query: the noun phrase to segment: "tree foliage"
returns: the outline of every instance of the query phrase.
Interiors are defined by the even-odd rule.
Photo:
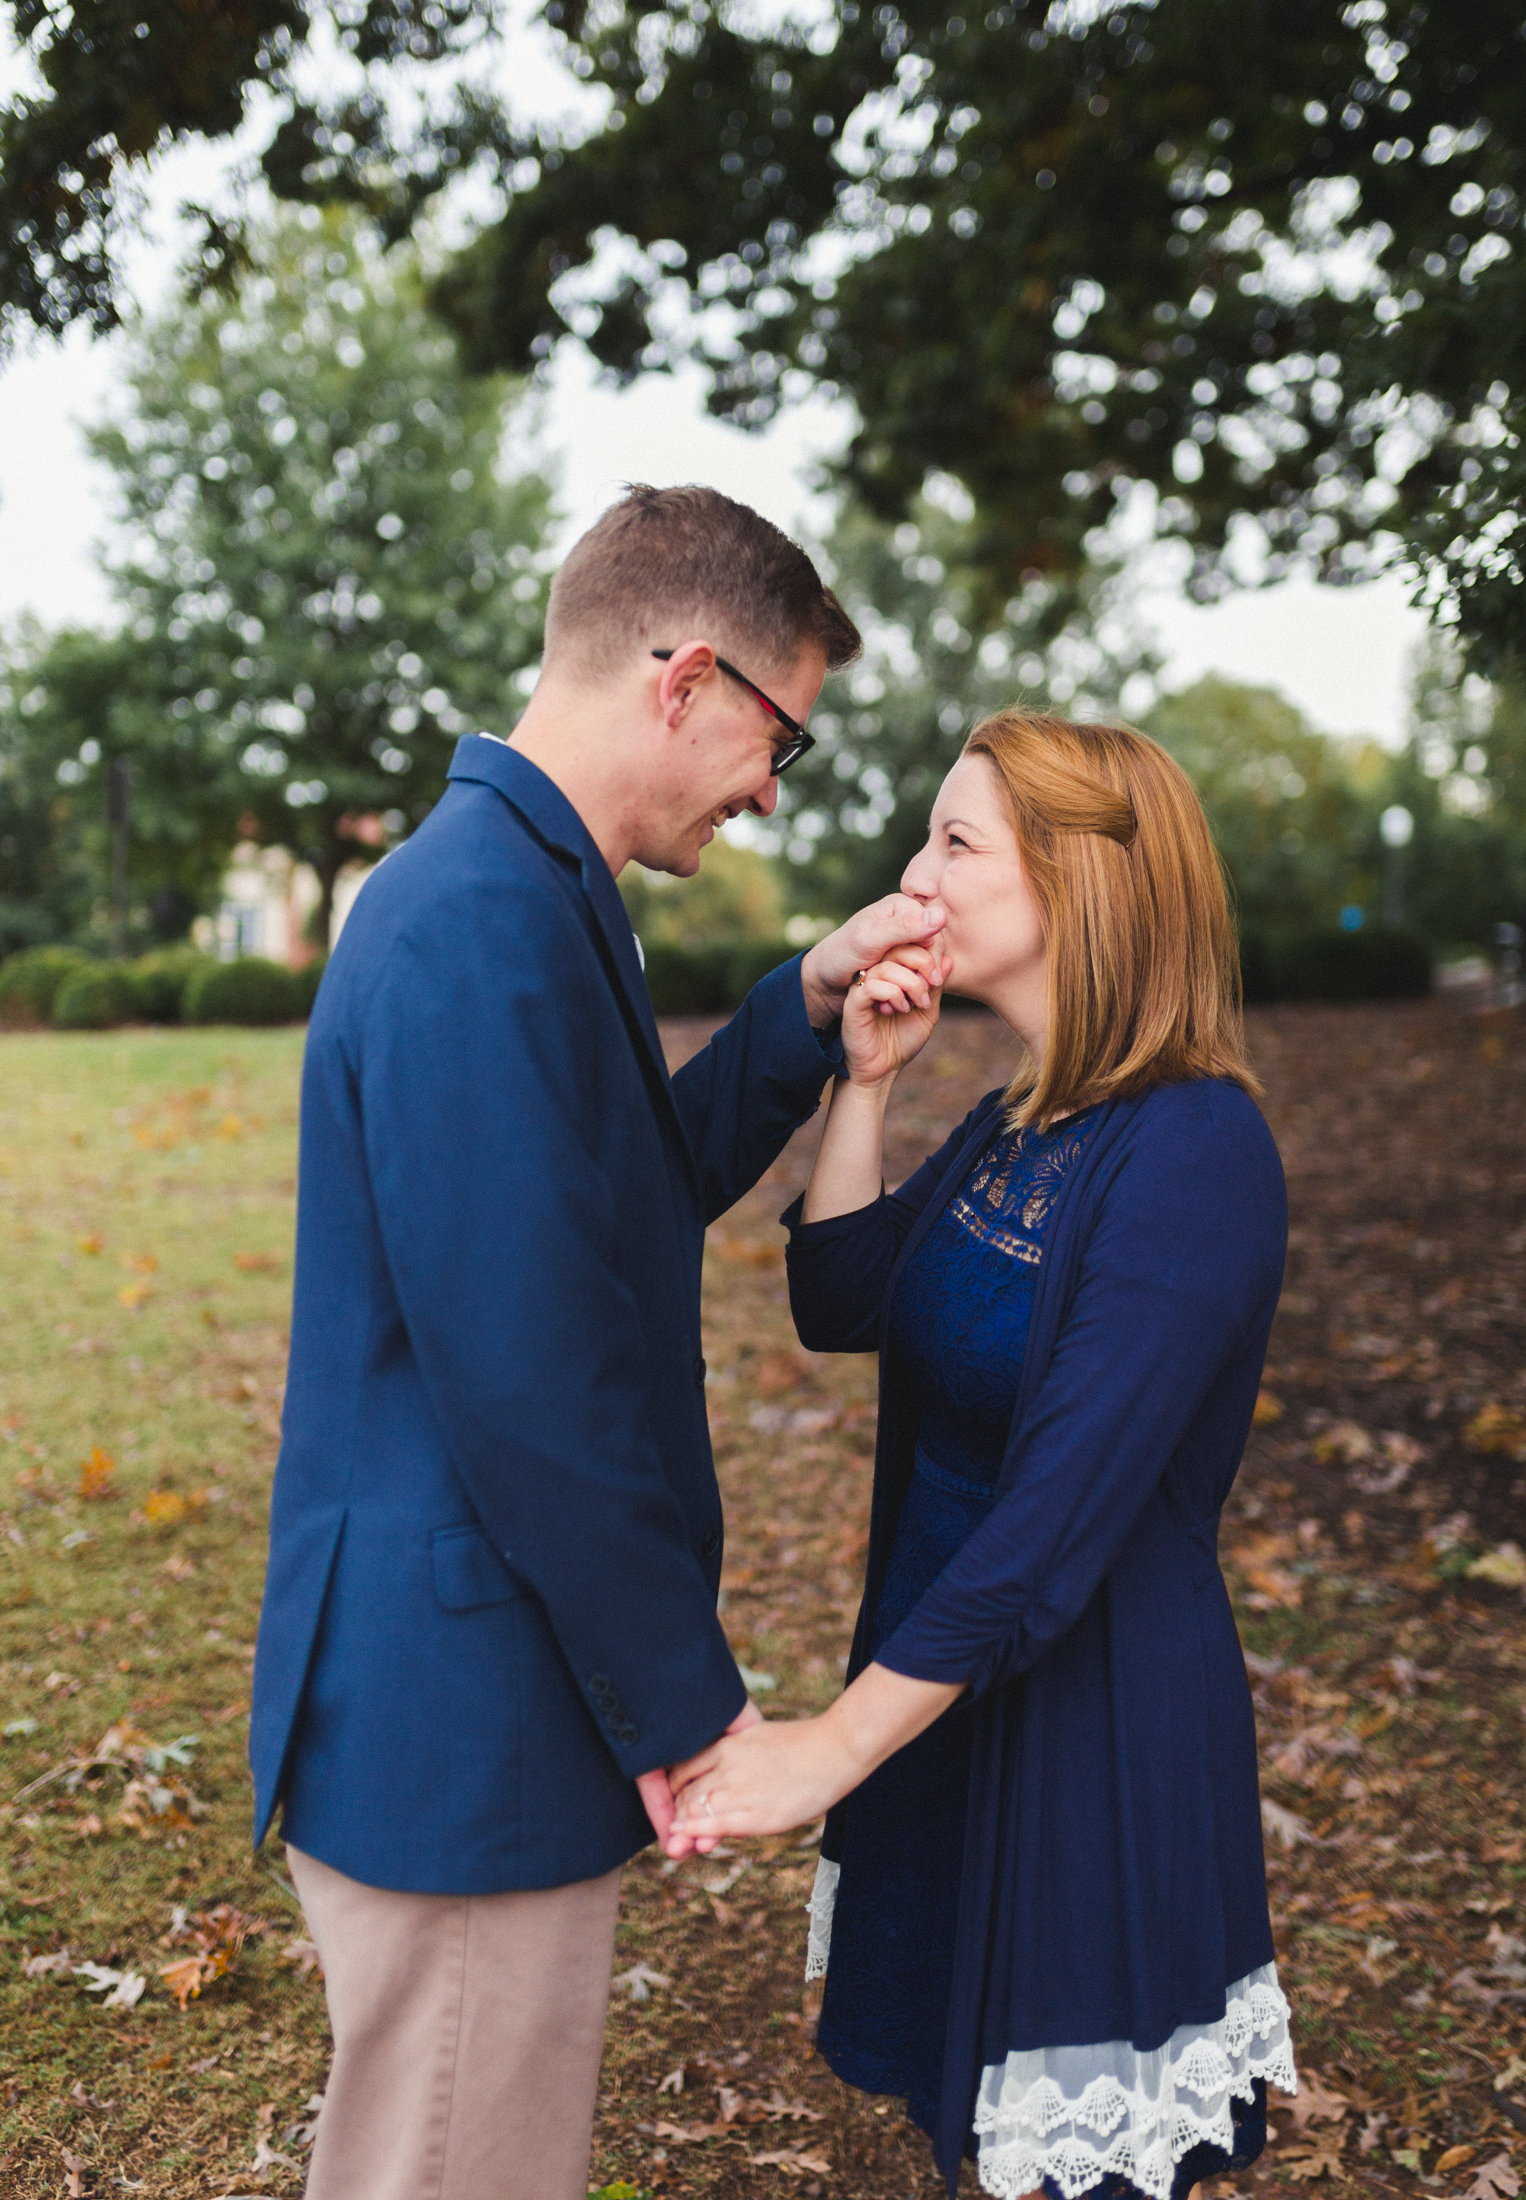
[[[382,813],[400,833],[439,797],[455,734],[481,727],[507,734],[523,700],[513,676],[538,656],[545,583],[542,549],[549,491],[533,471],[500,479],[505,387],[461,373],[452,340],[425,312],[415,263],[369,250],[342,216],[291,218],[233,304],[216,297],[146,328],[128,361],[122,419],[91,436],[117,476],[128,547],[112,574],[129,626],[118,644],[144,708],[105,720],[74,714],[87,739],[73,762],[87,784],[104,768],[108,726],[136,756],[165,754],[183,765],[201,847],[224,851],[238,834],[291,845],[314,864],[324,895],[319,928],[326,934],[334,878],[359,849],[358,821]],[[69,697],[44,683],[56,710],[71,714]]]
[[[656,13],[549,1],[581,69],[613,95],[608,127],[572,150],[549,149],[540,174],[437,288],[477,364],[525,367],[571,330],[619,377],[696,352],[713,366],[716,409],[756,423],[812,381],[850,394],[860,417],[844,472],[877,513],[899,519],[933,468],[963,481],[978,506],[973,554],[999,602],[1027,571],[1074,576],[1089,533],[1139,483],[1157,496],[1160,525],[1191,545],[1193,588],[1208,596],[1244,575],[1241,515],[1257,520],[1268,546],[1261,577],[1311,557],[1329,579],[1354,578],[1402,555],[1418,561],[1487,672],[1522,644],[1519,355],[1526,304],[1519,240],[1526,97],[1519,0],[1434,8],[1407,0],[1122,0],[1113,8],[1017,0],[965,14],[942,0],[839,1],[828,28],[743,30],[699,0]]]
[[[517,145],[497,104],[468,88],[423,107],[398,84],[393,65],[441,62],[480,42],[495,28],[494,0],[335,0],[313,7],[296,0],[236,0],[224,6],[187,5],[185,0],[12,0],[15,41],[35,72],[37,89],[18,92],[0,112],[0,327],[27,320],[54,333],[80,319],[100,333],[120,321],[119,233],[134,213],[136,179],[149,157],[187,138],[225,140],[248,121],[258,93],[270,93],[271,132],[259,160],[264,177],[281,199],[361,205],[379,221],[389,242],[406,235],[423,204],[479,153],[512,159]],[[194,269],[200,280],[229,288],[250,262],[249,241],[236,214],[191,208],[200,219]],[[351,84],[321,104],[302,94],[297,78],[310,41],[334,55]]]
[[[1374,828],[1386,758],[1376,745],[1335,741],[1313,728],[1298,709],[1273,690],[1252,688],[1211,675],[1160,701],[1145,718],[1142,727],[1172,753],[1193,779],[1229,875],[1241,924],[1262,931],[1333,923],[1344,906],[1374,906],[1378,881]]]
[[[778,810],[758,837],[789,860],[796,903],[808,911],[850,910],[897,887],[906,863],[922,841],[934,794],[977,718],[1022,696],[1084,715],[1135,707],[1150,696],[1154,654],[1134,615],[1120,574],[1089,571],[1077,596],[1060,603],[1052,582],[1032,578],[989,619],[984,591],[971,581],[971,522],[956,497],[918,497],[908,518],[891,527],[850,502],[822,557],[866,641],[859,663],[829,680],[810,724],[818,746],[780,782]]]

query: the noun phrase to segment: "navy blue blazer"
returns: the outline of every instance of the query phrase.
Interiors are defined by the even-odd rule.
[[[1249,1429],[1284,1263],[1287,1209],[1279,1158],[1263,1117],[1239,1087],[1205,1078],[1106,1106],[1059,1192],[1042,1263],[996,1505],[876,1656],[910,1677],[971,1685],[976,1723],[937,2157],[954,2190],[982,2070],[1021,2050],[1122,2040],[1153,2050],[1180,2025],[1222,2020],[1226,1987],[1271,1960],[1253,1715],[1235,1624],[1215,1552],[1218,1523]],[[991,1093],[898,1193],[858,1212],[794,1228],[788,1256],[792,1304],[801,1340],[819,1350],[881,1350],[880,1418],[864,1613],[878,1600],[917,1441],[915,1405],[886,1339],[888,1309],[903,1267],[998,1129],[1002,1094]],[[835,1812],[822,1839],[826,1856],[841,1855]],[[862,1615],[848,1674],[867,1662]]]
[[[567,1883],[608,1872],[652,1838],[633,1778],[701,1748],[740,1711],[746,1694],[716,1614],[723,1522],[706,1427],[699,1279],[705,1224],[749,1189],[817,1104],[836,1055],[808,1026],[797,961],[765,978],[729,1024],[670,1083],[626,911],[608,869],[571,805],[536,767],[505,745],[477,735],[459,743],[444,799],[365,885],[328,966],[312,1018],[303,1077],[296,1269],[290,1364],[254,1681],[251,1741],[258,1841],[280,1802],[286,1839],[363,1883],[408,1891],[478,1893]]]

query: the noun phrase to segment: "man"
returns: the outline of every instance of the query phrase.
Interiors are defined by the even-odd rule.
[[[615,877],[628,860],[690,876],[719,823],[746,810],[767,816],[825,674],[857,653],[858,634],[803,553],[757,515],[706,489],[633,490],[574,547],[551,592],[542,678],[511,742],[462,740],[444,799],[364,889],[325,976],[307,1045],[292,1353],[251,1724],[259,1839],[279,1801],[293,1874],[325,1965],[336,2053],[308,2185],[309,2200],[583,2200],[621,1865],[672,1819],[665,1770],[750,1713],[716,1610],[722,1523],[704,1409],[698,1290],[704,1226],[751,1186],[817,1104],[836,1055],[829,1034],[852,976],[896,941],[931,936],[941,918],[895,896],[759,984],[732,1022],[670,1082]]]

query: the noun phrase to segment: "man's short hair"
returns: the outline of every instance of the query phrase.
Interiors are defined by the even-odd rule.
[[[707,486],[660,488],[636,483],[574,545],[551,587],[545,630],[545,661],[580,662],[596,675],[613,672],[633,654],[673,647],[701,635],[755,677],[792,665],[807,647],[820,650],[832,671],[856,659],[863,645],[857,628],[802,548],[753,510]]]

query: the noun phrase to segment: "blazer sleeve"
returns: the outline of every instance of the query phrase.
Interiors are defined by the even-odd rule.
[[[736,1203],[778,1156],[794,1131],[817,1110],[826,1082],[842,1062],[837,1036],[819,1035],[808,1022],[800,975],[800,956],[764,976],[726,1025],[672,1077],[673,1096],[696,1164],[707,1225]]]
[[[449,941],[403,937],[393,950],[366,1017],[356,1066],[367,1160],[381,1233],[403,1319],[450,1456],[492,1541],[540,1599],[574,1681],[627,1776],[680,1760],[715,1737],[741,1709],[746,1695],[677,1503],[665,1478],[645,1404],[650,1375],[640,1321],[617,1238],[622,1202],[599,1149],[597,1033],[569,1009],[568,957],[588,955],[590,987],[602,982],[581,936],[560,955],[545,952],[546,912],[531,895],[496,887],[468,909],[472,952],[460,952],[459,922]],[[613,1699],[628,1714],[613,1735],[602,1709]]]
[[[988,1095],[900,1188],[863,1209],[809,1223],[800,1220],[805,1194],[800,1195],[779,1218],[790,1232],[786,1255],[791,1308],[800,1341],[809,1349],[827,1352],[858,1352],[878,1349],[886,1293],[895,1263],[918,1214],[937,1194],[980,1113],[991,1108],[994,1096]]]
[[[975,1694],[1024,1672],[1078,1619],[1108,1571],[1215,1382],[1238,1364],[1246,1426],[1280,1286],[1286,1235],[1285,1194],[1277,1152],[1260,1114],[1244,1095],[1179,1086],[1114,1179],[1097,1217],[1053,1356],[1016,1439],[1015,1480],[878,1653],[877,1661],[912,1678],[968,1683]]]

